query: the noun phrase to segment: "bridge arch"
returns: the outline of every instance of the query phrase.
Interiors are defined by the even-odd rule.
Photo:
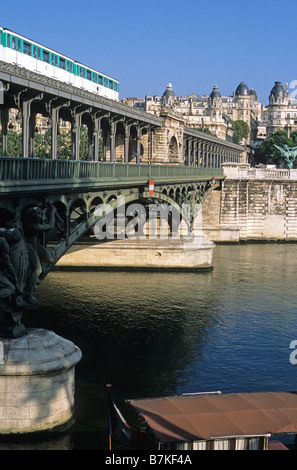
[[[84,201],[80,198],[70,203],[68,208],[64,207],[64,212],[69,218],[69,222],[65,221],[66,225],[69,225],[70,230],[68,235],[59,244],[56,250],[58,259],[60,259],[78,239],[91,229],[104,217],[110,217],[110,219],[124,208],[128,208],[133,203],[143,204],[144,208],[148,207],[150,204],[155,205],[162,204],[163,211],[174,211],[174,214],[179,217],[180,222],[185,216],[181,202],[186,202],[186,187],[184,187],[183,197],[179,197],[179,187],[175,192],[172,188],[169,195],[164,188],[154,192],[153,198],[148,192],[140,194],[136,192],[123,196],[117,195],[113,193],[105,196],[97,195],[88,202]],[[189,230],[191,225],[190,220],[185,220]]]

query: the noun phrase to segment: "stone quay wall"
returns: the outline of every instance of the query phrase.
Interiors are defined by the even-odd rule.
[[[268,241],[297,241],[297,170],[282,170],[250,168],[248,164],[230,164],[223,164],[226,178],[220,191],[214,191],[206,200],[203,205],[203,234],[214,242]]]

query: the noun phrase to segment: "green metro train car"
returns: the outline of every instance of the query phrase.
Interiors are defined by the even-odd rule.
[[[89,91],[101,96],[118,101],[119,99],[119,81],[86,66],[66,56],[14,32],[6,28],[0,27],[0,61],[18,65],[27,69]]]

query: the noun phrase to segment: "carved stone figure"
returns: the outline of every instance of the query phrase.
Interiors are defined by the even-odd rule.
[[[14,266],[11,259],[11,252],[10,247],[16,244],[21,241],[21,234],[15,229],[10,229],[0,228],[0,299],[6,299],[11,300],[11,296],[18,291],[18,279],[15,270]]]
[[[21,319],[24,312],[30,305],[26,299],[26,289],[28,266],[28,260],[26,246],[25,242],[20,231],[15,229],[0,228],[0,311],[3,317],[6,321],[5,331],[12,331],[20,333],[24,328],[21,323]]]
[[[53,249],[46,248],[41,239],[44,233],[54,228],[56,223],[56,207],[48,203],[43,208],[36,206],[28,208],[23,215],[23,227],[25,239],[26,239],[30,266],[28,281],[27,286],[29,302],[34,303],[37,301],[33,296],[33,293],[38,284],[39,279],[43,271],[42,263],[52,265],[56,262],[55,250]]]
[[[18,209],[13,220],[7,223],[7,227],[0,227],[0,332],[10,334],[15,336],[21,333],[25,328],[21,322],[24,312],[28,309],[36,308],[39,304],[33,294],[41,279],[42,274],[46,271],[46,267],[53,264],[57,261],[55,249],[46,248],[45,237],[46,233],[58,226],[59,231],[62,227],[62,222],[57,213],[55,206],[45,200],[41,206],[30,206],[20,213]]]

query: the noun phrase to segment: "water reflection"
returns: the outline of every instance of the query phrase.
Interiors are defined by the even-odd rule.
[[[75,449],[104,449],[107,445],[107,432],[105,384],[112,383],[115,396],[120,405],[125,406],[124,399],[209,390],[235,391],[296,390],[296,369],[289,362],[289,342],[297,338],[296,315],[297,296],[295,284],[297,245],[265,245],[217,246],[214,255],[214,271],[203,273],[69,272],[55,271],[38,287],[37,297],[43,305],[39,311],[33,312],[24,319],[25,325],[48,328],[77,344],[83,352],[83,358],[76,368],[76,424],[70,433]]]
[[[188,367],[195,356],[201,355],[208,329],[212,321],[213,311],[212,304],[208,292],[212,283],[211,274],[207,273],[198,275],[182,274],[104,272],[72,273],[56,272],[51,274],[44,285],[39,288],[38,296],[43,303],[42,312],[35,312],[29,321],[42,322],[42,326],[53,329],[73,340],[84,352],[84,356],[88,357],[92,354],[98,361],[97,367],[109,371],[109,381],[120,383],[122,392],[125,388],[137,390],[141,383],[141,389],[150,395],[163,394],[164,390],[171,393],[176,390],[180,372]],[[56,295],[53,301],[53,291]],[[39,314],[43,316],[38,319]]]

